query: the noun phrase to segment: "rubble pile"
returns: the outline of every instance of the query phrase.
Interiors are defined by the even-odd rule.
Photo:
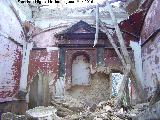
[[[8,119],[13,118],[16,120],[30,120],[34,119],[43,120],[131,120],[135,118],[139,113],[145,110],[149,107],[149,103],[138,104],[134,106],[130,107],[125,107],[123,106],[122,108],[118,109],[114,106],[114,103],[115,99],[113,98],[107,101],[100,102],[99,104],[93,104],[92,106],[88,106],[84,103],[73,98],[69,96],[65,96],[64,98],[55,98],[51,103],[52,106],[46,107],[42,106],[36,107],[27,111],[25,116],[16,115],[11,113],[4,113],[2,116],[2,120],[10,120]]]
[[[57,112],[56,112],[58,116],[62,117],[66,117],[65,116],[74,114],[79,113],[83,111],[85,111],[86,107],[86,104],[78,100],[66,95],[65,97],[61,98],[55,98],[55,99],[51,101],[51,103],[57,110]]]
[[[140,104],[135,105],[137,106],[128,107],[124,107],[124,105],[121,109],[117,109],[114,105],[114,103],[115,99],[113,98],[107,101],[100,102],[99,104],[93,104],[92,106],[88,106],[84,103],[72,98],[68,98],[70,99],[66,99],[60,100],[60,99],[52,101],[52,103],[57,110],[57,114],[60,118],[62,120],[130,120],[136,116],[138,114],[143,111],[147,109],[149,105],[148,103]]]
[[[115,108],[114,107],[114,99],[110,99],[112,100],[100,102],[98,105],[94,104],[90,107],[88,106],[84,111],[71,115],[69,115],[63,118],[63,120],[126,120],[130,119],[130,116],[126,114],[128,113],[122,109],[124,108],[122,108],[119,110]]]
[[[8,113],[3,113],[1,117],[1,120],[28,120],[26,116],[24,115],[17,115],[10,112],[6,112]]]

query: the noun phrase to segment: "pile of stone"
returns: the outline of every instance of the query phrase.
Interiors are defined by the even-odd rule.
[[[24,115],[17,115],[10,112],[6,112],[8,113],[3,113],[1,117],[1,120],[28,120],[26,116]]]
[[[85,104],[74,99],[68,99],[69,101],[62,99],[64,100],[58,100],[52,101],[52,103],[58,110],[57,109],[57,114],[60,118],[62,120],[130,120],[136,116],[138,114],[148,108],[148,103],[140,104],[137,105],[129,108],[130,107],[122,107],[121,109],[117,109],[114,105],[114,99],[113,99],[106,101],[101,102],[98,104],[94,104],[90,107],[85,105]],[[57,108],[56,106],[57,104]]]
[[[141,112],[147,109],[149,105],[148,103],[140,104],[138,104],[129,108],[123,107],[121,109],[117,109],[114,105],[114,99],[113,99],[106,101],[101,102],[98,104],[94,104],[91,106],[87,106],[86,104],[71,97],[67,96],[68,97],[60,98],[56,98],[51,102],[52,106],[46,107],[42,106],[36,107],[27,111],[26,114],[27,115],[16,115],[12,113],[5,113],[3,114],[1,119],[4,120],[36,120],[34,119],[39,120],[130,120],[135,117]]]
[[[76,114],[71,115],[71,116],[69,115],[63,118],[65,120],[127,120],[131,118],[127,115],[127,112],[122,109],[124,108],[122,108],[119,110],[114,108],[114,100],[109,100],[111,101],[107,101],[101,102],[97,105],[95,104],[90,107],[89,107],[83,111]]]

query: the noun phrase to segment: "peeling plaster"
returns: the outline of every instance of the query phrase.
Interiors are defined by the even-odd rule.
[[[148,92],[148,96],[152,95],[155,90],[156,90],[158,80],[160,83],[160,61],[157,61],[160,59],[159,55],[160,57],[160,48],[159,48],[157,43],[159,43],[160,41],[160,34],[158,34],[156,38],[155,38],[153,42],[151,41],[146,44],[142,49],[142,53],[143,69],[143,73],[145,84],[145,90]]]
[[[160,5],[160,1],[158,0],[154,0],[147,14],[142,28],[141,35],[142,45],[144,42],[148,42],[143,46],[142,47],[142,54],[143,70],[143,74],[145,86],[144,86],[145,91],[148,93],[148,97],[149,97],[154,94],[154,90],[155,91],[157,87],[157,83],[160,82],[160,61],[159,63],[160,55],[160,46],[159,48],[160,40],[160,33],[159,33],[154,37],[148,40],[149,36],[150,36],[154,33],[160,28],[160,21],[159,17],[160,15],[160,11],[159,7]]]
[[[15,96],[18,90],[19,86],[21,70],[22,54],[22,48],[3,36],[0,35],[0,102],[10,101],[16,99]],[[7,1],[1,0],[0,3],[1,4],[0,11],[0,32],[9,37],[13,39],[19,43],[23,43],[24,39],[23,29],[22,28],[20,24],[15,15],[7,3]]]
[[[19,47],[12,42],[7,39],[4,38],[0,36],[0,68],[0,98],[0,102],[6,101],[14,99],[13,97],[15,94],[17,89],[18,89],[20,77],[20,73],[21,57],[21,51],[22,51],[21,47]],[[18,62],[19,64],[19,65],[17,64]]]
[[[0,31],[5,34],[6,34],[15,40],[20,43],[23,43],[24,37],[23,30],[20,24],[12,10],[10,9],[7,3],[2,0],[3,1],[0,1],[1,6],[0,9]]]
[[[58,63],[59,59],[58,58],[58,51],[55,51],[47,52],[47,50],[32,50],[30,56],[29,74],[29,80],[32,80],[35,75],[36,75],[38,71],[43,71],[45,73],[52,73],[56,74],[55,80],[58,76],[57,77],[58,73],[58,65],[59,67]]]
[[[159,17],[160,15],[160,11],[159,7],[160,5],[160,1],[158,0],[154,0],[145,18],[145,19],[142,29],[141,36],[142,44],[148,39],[150,35],[154,33],[156,30],[160,28],[160,23],[159,25],[160,21]]]

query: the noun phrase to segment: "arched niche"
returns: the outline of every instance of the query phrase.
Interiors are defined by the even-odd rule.
[[[90,64],[90,60],[88,55],[83,53],[77,53],[73,56],[72,63],[72,86],[77,85],[89,85],[90,83],[90,67],[89,69]]]

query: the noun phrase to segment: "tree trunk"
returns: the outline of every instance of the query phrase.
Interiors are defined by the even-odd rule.
[[[116,18],[113,12],[112,8],[109,3],[108,0],[106,2],[106,4],[107,6],[113,22],[114,28],[115,26],[115,30],[117,34],[117,35],[120,45],[121,51],[123,55],[123,57],[125,61],[125,62],[127,65],[126,67],[124,66],[125,67],[125,71],[128,72],[126,73],[128,74],[124,73],[124,78],[122,82],[122,86],[124,82],[126,84],[128,83],[125,80],[127,77],[128,76],[129,79],[129,73],[131,72],[136,78],[134,82],[133,81],[136,90],[137,92],[135,93],[139,93],[138,96],[140,99],[141,97],[141,101],[144,101],[144,97],[145,93],[144,92],[141,84],[140,79],[136,73],[134,65],[133,65],[127,50],[127,48],[124,41],[123,37],[117,22],[116,19]],[[124,98],[123,97],[123,96],[125,88],[123,89],[121,89],[120,92],[121,92],[118,97],[118,99]],[[127,67],[130,66],[130,70],[129,71],[126,71],[128,69]],[[127,88],[126,89],[127,91]]]
[[[104,23],[102,22],[100,22],[101,28],[106,32],[106,36],[107,35],[109,40],[116,52],[118,56],[119,57],[122,64],[124,68],[123,74],[124,73],[123,81],[122,81],[120,89],[118,95],[117,99],[115,104],[116,104],[117,107],[121,107],[123,105],[130,105],[129,89],[128,86],[129,81],[130,69],[131,69],[130,64],[127,64],[127,66],[123,57],[118,49],[118,47],[115,43],[112,37],[109,32],[104,25]]]
[[[131,79],[133,85],[135,89],[135,93],[139,99],[138,103],[139,102],[145,102],[146,93],[145,92],[143,89],[140,78],[139,77],[136,72],[136,70],[133,64],[131,64],[131,75],[133,79]]]
[[[120,42],[120,47],[124,57],[126,64],[130,64],[131,62],[131,60],[128,53],[127,48],[124,41],[122,34],[119,27],[115,16],[111,6],[108,1],[108,0],[106,2],[106,3],[108,10],[112,19],[113,24],[115,28],[116,33],[118,38],[119,44]]]

